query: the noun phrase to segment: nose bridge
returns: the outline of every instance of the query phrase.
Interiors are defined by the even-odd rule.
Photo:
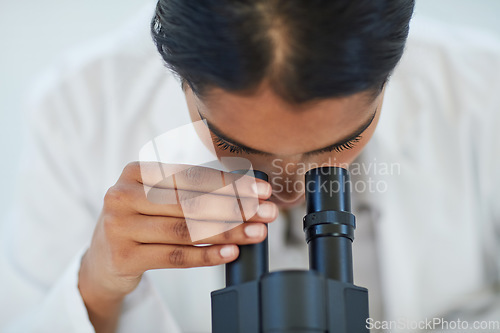
[[[297,171],[304,168],[304,163],[302,159],[302,155],[298,155],[278,156],[273,159],[272,165],[282,173],[281,176],[287,178],[293,178],[297,176]]]
[[[273,160],[273,169],[272,176],[276,182],[285,183],[289,184],[296,183],[301,181],[303,177],[302,172],[303,174],[304,162],[298,157],[292,156],[288,156],[284,157],[278,157]],[[294,188],[298,185],[294,185],[293,188]],[[288,189],[287,192],[291,192]]]

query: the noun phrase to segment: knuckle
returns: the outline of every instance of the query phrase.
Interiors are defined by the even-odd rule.
[[[140,169],[141,165],[140,162],[136,161],[134,161],[128,163],[123,170],[122,174],[127,178],[134,178],[137,176],[135,175],[140,175]]]
[[[132,256],[132,252],[131,249],[125,246],[112,246],[110,249],[110,259],[112,266],[118,269],[121,267],[125,267],[128,265],[126,264],[130,262]]]
[[[211,253],[210,248],[206,247],[207,248],[203,248],[202,253],[202,265],[206,266],[210,266],[215,264],[214,261],[215,261],[211,255],[209,254]]]
[[[232,230],[228,230],[222,233],[222,235],[221,235],[226,242],[233,238],[234,234],[234,229]]]
[[[176,247],[169,253],[168,258],[169,263],[173,266],[184,266],[186,261],[186,254],[184,250],[180,247]]]
[[[202,184],[205,179],[206,175],[206,172],[204,168],[198,167],[192,167],[185,170],[184,175],[186,181],[192,184],[197,186]]]
[[[177,219],[172,225],[172,229],[171,231],[176,238],[183,241],[187,241],[190,240],[190,236],[188,227],[186,221],[183,219]]]
[[[104,200],[104,204],[106,208],[115,209],[113,208],[121,207],[128,204],[130,200],[132,194],[130,190],[126,187],[118,185],[115,185],[108,189],[105,195]]]
[[[107,211],[101,213],[99,225],[97,229],[102,237],[111,245],[118,243],[130,237],[129,235],[130,225],[132,221],[126,216],[116,211]]]

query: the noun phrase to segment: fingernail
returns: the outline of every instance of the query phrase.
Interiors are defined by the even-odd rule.
[[[229,258],[234,256],[235,252],[235,247],[231,245],[229,245],[222,247],[220,250],[220,255],[224,258]]]
[[[265,226],[259,223],[251,223],[245,227],[244,231],[247,237],[254,238],[260,238],[264,236],[265,230]]]
[[[267,196],[269,192],[269,187],[271,186],[266,183],[258,182],[252,184],[252,188],[253,192],[259,196]]]
[[[263,202],[265,203],[260,204],[257,212],[258,216],[265,219],[269,219],[274,217],[275,215],[276,208],[274,204],[267,202]]]

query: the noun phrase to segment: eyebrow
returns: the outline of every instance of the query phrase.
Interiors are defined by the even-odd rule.
[[[248,153],[252,154],[271,155],[277,155],[272,153],[266,152],[252,148],[240,143],[236,140],[230,138],[224,134],[215,126],[206,119],[201,113],[197,106],[197,110],[200,117],[206,124],[210,131],[218,137],[223,140],[230,144],[238,147],[244,150]],[[336,147],[344,145],[352,141],[361,135],[372,123],[376,115],[378,107],[374,111],[368,121],[363,124],[354,132],[350,135],[340,141],[326,146],[322,148],[317,149],[307,152],[301,154],[309,155],[322,152],[326,150],[332,150]]]

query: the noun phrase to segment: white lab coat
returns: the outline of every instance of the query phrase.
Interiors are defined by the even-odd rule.
[[[353,198],[358,224],[354,246],[355,282],[370,289],[371,313],[374,318],[419,320],[439,316],[478,318],[477,307],[483,307],[481,318],[500,318],[497,296],[488,288],[499,280],[500,173],[500,42],[477,32],[447,28],[428,20],[416,19],[413,23],[405,54],[388,85],[379,125],[372,140],[357,161],[372,167],[368,174],[352,176],[354,181],[371,179],[381,184],[383,193],[355,193]],[[152,11],[150,7],[136,21],[95,43],[70,52],[44,78],[29,104],[31,127],[17,189],[17,202],[2,233],[0,300],[0,330],[8,332],[93,332],[77,287],[77,277],[81,256],[89,244],[107,189],[115,183],[127,163],[138,159],[139,150],[145,143],[168,130],[190,122],[184,97],[179,84],[165,68],[149,36],[148,26]],[[118,332],[210,332],[210,291],[223,287],[223,266],[182,270],[161,270],[147,272],[138,288],[126,297]],[[307,255],[301,228],[301,207],[291,211],[291,219],[285,220],[283,213],[270,227],[271,269],[307,268]],[[385,175],[384,165],[393,166],[392,175]],[[286,228],[291,230],[291,240],[285,241]]]

